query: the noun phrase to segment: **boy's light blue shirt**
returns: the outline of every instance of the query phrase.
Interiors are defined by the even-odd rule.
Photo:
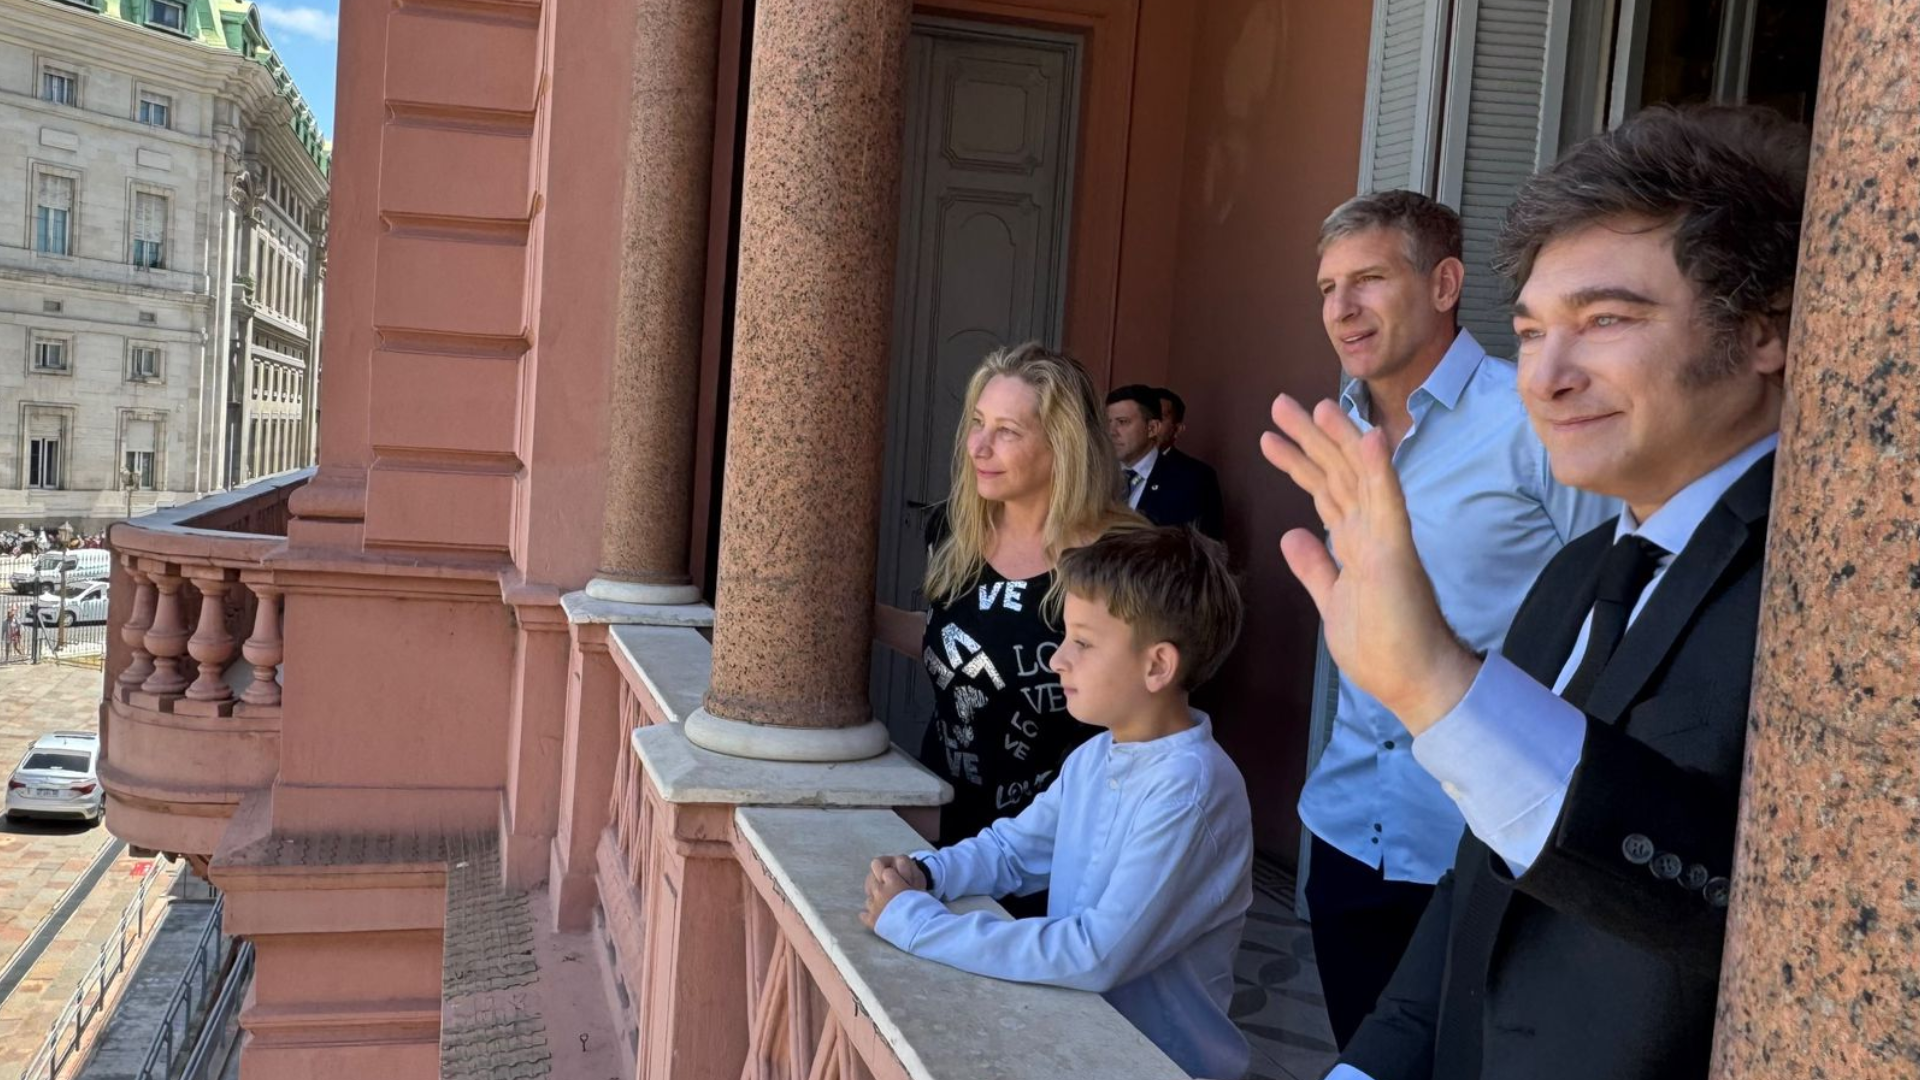
[[[1096,991],[1191,1075],[1230,1080],[1245,1075],[1249,1046],[1229,1017],[1233,962],[1251,900],[1252,833],[1248,800],[1241,773],[1214,740],[1208,716],[1195,710],[1195,728],[1146,742],[1116,744],[1108,732],[1091,739],[1069,755],[1058,778],[1026,810],[942,851],[916,853],[933,872],[936,893],[909,891],[891,901],[876,924],[877,934],[907,952],[985,976]],[[1050,888],[1047,917],[1011,920],[985,912],[954,914],[940,901],[971,895],[1027,894]]]

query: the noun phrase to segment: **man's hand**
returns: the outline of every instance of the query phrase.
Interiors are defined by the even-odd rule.
[[[870,929],[875,928],[880,917],[893,898],[905,891],[924,890],[925,880],[916,867],[912,869],[912,879],[906,878],[895,866],[894,860],[906,861],[911,867],[911,859],[904,856],[886,856],[873,861],[865,885],[866,904],[860,918],[863,925]]]
[[[1279,431],[1262,434],[1262,454],[1311,496],[1331,542],[1332,554],[1313,531],[1297,528],[1283,535],[1280,547],[1291,571],[1308,590],[1322,617],[1328,649],[1342,673],[1396,714],[1412,734],[1419,735],[1460,702],[1478,672],[1479,660],[1460,643],[1446,622],[1414,546],[1408,514],[1383,430],[1362,433],[1333,401],[1322,401],[1311,415],[1284,393],[1273,403],[1272,418]]]

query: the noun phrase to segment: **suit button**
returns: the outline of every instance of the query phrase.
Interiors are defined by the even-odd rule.
[[[1717,909],[1722,909],[1728,906],[1730,895],[1730,880],[1725,877],[1713,877],[1704,884],[1702,892],[1703,897],[1710,906]]]
[[[1684,887],[1690,890],[1699,890],[1706,884],[1710,876],[1708,871],[1702,864],[1692,864],[1686,870],[1681,880]]]
[[[1664,852],[1655,857],[1650,863],[1649,869],[1657,879],[1669,881],[1677,879],[1683,871],[1684,865],[1679,856],[1670,852]]]
[[[1647,836],[1635,833],[1626,837],[1622,845],[1623,856],[1630,862],[1636,865],[1646,865],[1655,856],[1655,846]]]

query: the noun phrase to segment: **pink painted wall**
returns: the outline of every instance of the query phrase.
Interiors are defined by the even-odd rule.
[[[326,559],[333,574],[369,571],[347,584],[319,577],[287,599],[287,723],[275,826],[309,829],[353,825],[378,805],[470,819],[483,792],[494,792],[483,820],[493,822],[501,788],[558,789],[558,762],[550,746],[564,702],[564,656],[516,635],[513,603],[549,606],[587,581],[598,563],[608,375],[614,332],[621,170],[634,21],[632,6],[613,0],[507,8],[484,20],[434,5],[355,11],[342,28],[332,261],[339,282],[328,297],[320,479],[295,507],[297,556]],[[549,799],[534,796],[532,828],[551,831]],[[406,788],[370,800],[361,788]]]
[[[1290,860],[1299,836],[1294,804],[1304,773],[1316,615],[1278,556],[1277,539],[1288,528],[1312,523],[1311,505],[1260,457],[1257,444],[1272,396],[1283,390],[1311,401],[1336,392],[1339,371],[1319,322],[1313,279],[1317,228],[1325,213],[1356,190],[1371,5],[1313,0],[1213,0],[1202,6],[1194,42],[1168,368],[1171,385],[1188,401],[1188,431],[1181,445],[1218,469],[1226,500],[1228,536],[1250,611],[1239,648],[1202,699],[1217,715],[1221,738],[1248,778],[1261,848]]]

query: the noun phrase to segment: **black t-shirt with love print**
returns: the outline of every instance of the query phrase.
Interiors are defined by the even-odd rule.
[[[1071,718],[1057,677],[1047,666],[1060,641],[1059,629],[1049,625],[1042,607],[1054,574],[1009,581],[987,566],[973,589],[931,609],[923,642],[923,659],[934,689],[935,714],[921,751],[922,762],[953,785],[954,801],[943,809],[939,842],[944,846],[973,836],[999,818],[1017,815],[1054,779],[1067,754],[1099,730]]]

